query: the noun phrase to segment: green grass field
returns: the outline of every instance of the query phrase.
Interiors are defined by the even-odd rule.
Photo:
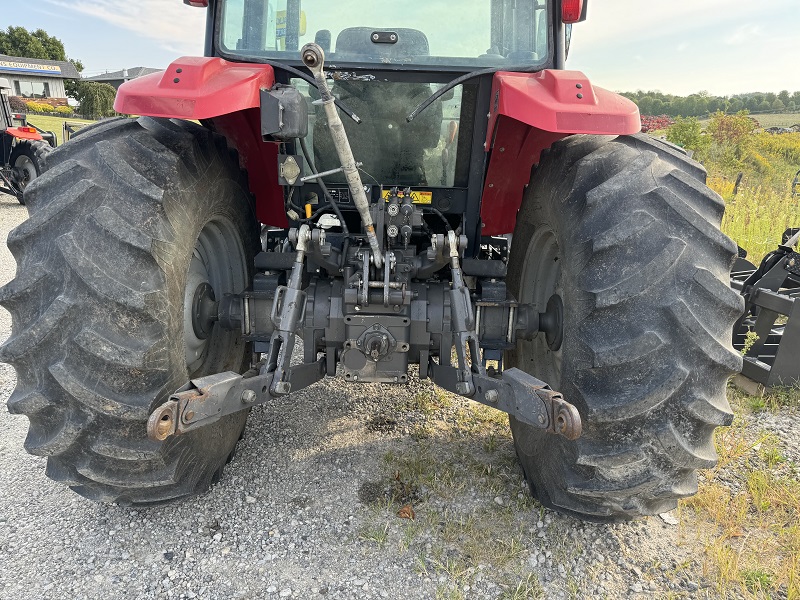
[[[63,143],[63,126],[65,121],[72,123],[82,123],[89,124],[94,122],[92,121],[79,119],[58,117],[35,115],[37,114],[28,114],[28,123],[46,131],[51,131],[56,134],[59,146]]]
[[[777,127],[789,127],[796,124],[800,124],[800,112],[795,112],[791,113],[757,114],[750,115],[758,121],[762,128]],[[709,123],[710,119],[700,119],[700,123],[705,127]]]
[[[758,121],[763,128],[774,127],[789,127],[796,124],[800,124],[800,113],[797,112],[793,113],[761,114],[752,115]]]

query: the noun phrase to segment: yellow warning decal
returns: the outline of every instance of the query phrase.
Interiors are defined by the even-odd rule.
[[[415,204],[424,204],[428,205],[432,204],[432,199],[433,193],[430,191],[416,191],[412,190],[411,193],[412,202]],[[390,190],[384,189],[382,193],[382,197],[388,200],[390,194]],[[399,191],[398,196],[403,199],[404,196],[404,191]]]

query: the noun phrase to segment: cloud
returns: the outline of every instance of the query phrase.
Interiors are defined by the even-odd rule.
[[[166,50],[183,54],[195,54],[202,48],[206,11],[196,8],[191,8],[176,0],[139,0],[135,2],[121,2],[117,0],[46,0],[50,4],[56,6],[62,10],[94,18],[153,40]]]
[[[742,45],[754,42],[756,40],[761,37],[762,29],[759,25],[746,24],[739,27],[730,35],[725,38],[725,43],[728,45]]]

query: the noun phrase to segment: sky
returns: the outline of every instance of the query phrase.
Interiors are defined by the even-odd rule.
[[[575,26],[567,68],[583,71],[594,84],[616,91],[653,90],[682,95],[703,91],[718,95],[763,91],[800,90],[800,0],[588,0],[588,20]],[[68,55],[84,62],[86,76],[140,66],[164,68],[176,57],[203,54],[205,9],[188,7],[180,0],[83,0],[0,0],[0,5],[7,8],[0,17],[0,29],[12,25],[34,29],[41,28],[63,41]],[[420,7],[431,6],[435,1],[419,0]],[[10,6],[25,4],[25,10],[9,10]],[[357,0],[372,3],[378,0]]]

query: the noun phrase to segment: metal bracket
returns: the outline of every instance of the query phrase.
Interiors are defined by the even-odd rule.
[[[272,394],[271,385],[275,376],[274,372],[266,373],[246,378],[234,372],[225,372],[190,381],[171,396],[169,401],[154,410],[149,417],[147,427],[148,437],[155,441],[162,441],[172,435],[179,435],[210,424],[227,415],[256,406],[282,394]],[[287,379],[295,391],[308,386],[325,377],[325,359],[323,358],[313,363],[307,363],[293,367],[289,370]]]
[[[507,413],[520,421],[545,430],[549,433],[560,435],[570,440],[578,439],[582,432],[582,423],[580,415],[576,407],[564,400],[562,394],[551,389],[548,384],[516,368],[512,368],[503,371],[500,379],[481,374],[473,374],[472,379],[475,385],[475,392],[470,399]],[[454,393],[459,393],[459,384],[458,369],[438,364],[429,359],[429,371],[431,379],[439,386]]]

